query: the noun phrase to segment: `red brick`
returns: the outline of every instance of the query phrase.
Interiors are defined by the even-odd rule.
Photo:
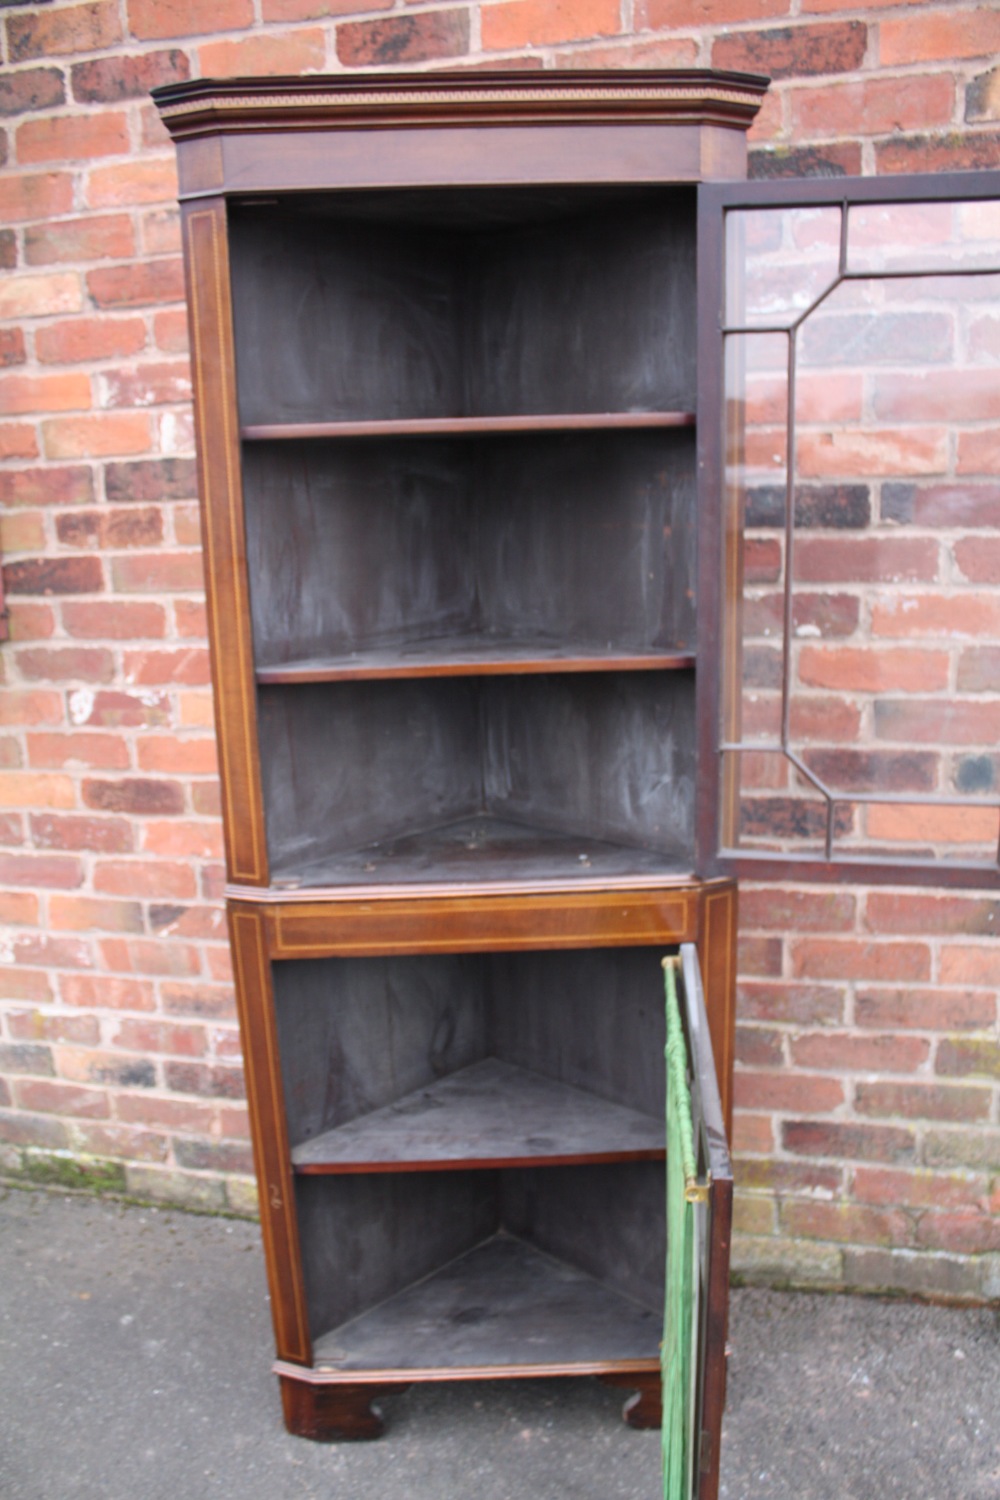
[[[154,737],[141,738],[137,743],[139,769],[150,771],[163,771],[175,774],[215,774],[219,768],[214,740],[205,738],[187,739],[159,735]]]
[[[919,476],[946,472],[948,464],[948,434],[942,427],[921,429],[846,429],[817,433],[806,431],[798,436],[797,455],[799,471],[804,477],[835,478]]]
[[[792,1059],[795,1066],[828,1070],[895,1072],[911,1073],[924,1064],[930,1055],[930,1043],[923,1038],[910,1035],[885,1035],[824,1032],[804,1035],[791,1040]]]
[[[62,815],[32,812],[30,820],[33,841],[37,847],[54,849],[83,850],[110,853],[131,853],[134,846],[133,826],[126,818],[99,818],[74,815]],[[98,736],[99,740],[111,737]]]
[[[944,745],[994,745],[1000,737],[1000,704],[939,699],[917,699],[903,700],[885,699],[875,703],[875,733],[881,739],[906,743],[928,742]]]
[[[146,413],[121,412],[117,413],[99,413],[87,416],[68,418],[53,418],[42,423],[43,440],[47,458],[95,457],[145,452],[151,447],[151,430]]]
[[[768,1115],[758,1115],[737,1111],[734,1116],[732,1144],[734,1149],[739,1151],[766,1154],[774,1151],[774,1129],[772,1117]]]
[[[270,21],[286,23],[293,21],[315,19],[389,8],[393,0],[262,0],[262,17],[265,23]]]
[[[874,412],[880,418],[899,421],[940,421],[959,420],[963,422],[996,420],[1000,413],[1000,397],[993,371],[986,369],[952,369],[948,370],[945,381],[937,372],[878,373],[874,383]]]
[[[0,517],[0,533],[2,537],[4,553],[9,556],[14,553],[37,552],[44,550],[47,544],[47,540],[42,512],[33,513],[21,511]]]
[[[789,0],[639,0],[636,10],[635,22],[637,30],[684,30],[733,26],[739,22],[754,21],[787,16],[790,11]]]
[[[199,950],[194,946],[171,940],[163,941],[139,938],[106,938],[99,945],[103,964],[110,970],[177,977],[189,977],[198,973],[201,967]]]
[[[122,258],[134,254],[134,236],[130,219],[124,215],[104,215],[61,220],[28,226],[25,232],[25,257],[28,264],[39,265],[57,262],[75,263],[104,258]]]
[[[166,618],[163,606],[152,602],[140,601],[108,601],[97,603],[68,603],[63,606],[63,621],[65,629],[71,636],[89,639],[125,639],[162,638],[166,630]]]
[[[747,537],[744,542],[743,557],[743,570],[745,582],[749,584],[777,582],[781,579],[783,571],[783,554],[781,544],[775,539]]]
[[[782,1033],[776,1030],[754,1025],[736,1027],[735,1050],[736,1060],[743,1066],[771,1068],[783,1066]]]
[[[98,511],[77,510],[58,516],[56,522],[57,537],[61,545],[102,550],[116,550],[155,545],[163,540],[163,519],[159,508],[137,508],[105,509]],[[109,605],[96,605],[91,607],[99,611]]]
[[[175,161],[170,157],[152,158],[90,169],[86,192],[87,201],[92,208],[152,203],[173,203],[177,197],[177,181]]]
[[[469,12],[462,9],[423,12],[367,21],[348,22],[337,26],[336,41],[338,60],[347,67],[391,66],[434,59],[438,60],[465,55],[469,50]],[[484,12],[481,21],[484,33],[488,33],[489,23]],[[496,44],[483,42],[485,47]]]
[[[157,1087],[156,1066],[148,1059],[135,1057],[123,1058],[107,1052],[65,1046],[57,1049],[58,1071],[63,1078],[79,1083],[97,1083],[120,1087]]]
[[[131,35],[141,40],[151,40],[241,29],[254,24],[252,0],[128,0],[129,29]]]
[[[60,694],[45,690],[21,691],[5,688],[0,697],[0,723],[7,725],[53,725],[61,723],[63,718]]]
[[[135,901],[123,901],[80,896],[51,896],[49,903],[49,924],[55,930],[89,930],[137,932],[143,931],[143,916],[140,904]]]
[[[192,686],[207,685],[211,680],[208,652],[205,648],[190,647],[174,651],[156,650],[125,652],[124,669],[126,680],[132,685],[181,684]]]
[[[0,996],[9,999],[28,1000],[48,1004],[52,999],[50,977],[47,973],[34,969],[17,969],[5,964],[0,969]]]
[[[855,1088],[855,1109],[858,1114],[883,1117],[901,1116],[916,1119],[948,1120],[958,1122],[988,1119],[991,1102],[991,1092],[988,1088],[952,1087],[919,1083],[861,1082]]]
[[[170,310],[154,315],[154,337],[157,348],[167,353],[187,353],[189,348],[189,338],[186,311]]]
[[[176,209],[151,209],[142,216],[142,243],[144,252],[148,255],[178,254],[181,249],[181,232],[179,214]]]
[[[944,72],[925,76],[878,78],[791,92],[791,131],[793,139],[869,136],[949,124],[953,118],[955,87],[952,77]]]
[[[976,1076],[1000,1079],[1000,1044],[994,1040],[963,1037],[945,1038],[939,1043],[935,1068],[937,1074],[958,1077]]]
[[[47,12],[35,9],[35,13],[9,17],[7,24],[8,47],[11,62],[21,62],[32,58],[100,50],[122,40],[116,0],[91,0],[91,2]]]
[[[62,72],[57,68],[40,67],[33,69],[24,69],[0,75],[0,116],[9,116],[24,112],[33,112],[65,103],[65,88]]]
[[[222,1141],[178,1140],[175,1144],[175,1154],[180,1165],[193,1170],[210,1170],[218,1172],[228,1172],[250,1175],[253,1171],[253,1156],[250,1147]]]
[[[882,66],[895,66],[923,62],[938,63],[960,58],[991,57],[1000,49],[1000,14],[990,5],[975,8],[920,12],[910,8],[905,16],[899,19],[892,17],[881,20],[879,28],[879,58]]]
[[[224,898],[227,878],[225,866],[221,863],[216,865],[207,864],[202,867],[200,874],[200,890],[203,900],[211,902],[221,902]]]
[[[150,727],[168,722],[170,713],[167,694],[147,693],[131,693],[108,690],[90,691],[81,690],[68,695],[68,717],[73,724],[106,727]]]
[[[486,51],[499,51],[616,35],[620,30],[620,9],[613,0],[537,0],[501,0],[481,6],[482,47]]]
[[[321,28],[283,33],[271,31],[238,40],[224,40],[201,44],[199,48],[199,65],[202,76],[217,78],[238,76],[295,75],[324,69],[326,54],[326,36]]]
[[[232,987],[202,983],[188,984],[164,982],[161,987],[163,1008],[168,1015],[195,1016],[218,1020],[230,1018],[236,1015],[236,1006]]]
[[[143,1019],[124,1019],[119,1024],[112,1039],[112,1045],[137,1053],[161,1053],[187,1057],[202,1056],[207,1048],[204,1027]]]
[[[825,939],[797,939],[792,946],[792,966],[794,975],[798,977],[892,981],[930,979],[930,949],[924,943],[872,943],[833,938]]]
[[[192,822],[176,821],[162,823],[148,822],[143,829],[143,848],[146,852],[166,856],[206,859],[216,859],[221,857],[223,851],[220,825],[216,822]]]
[[[845,748],[830,749],[816,748],[805,751],[803,757],[807,765],[829,786],[842,792],[883,790],[897,792],[904,790],[930,792],[937,788],[939,757],[931,752],[900,752],[857,750]]]
[[[990,427],[984,431],[972,432],[959,432],[958,437],[958,458],[956,467],[959,474],[970,474],[974,475],[995,474],[1000,466],[1000,435],[995,428]]]
[[[13,1091],[17,1106],[21,1109],[94,1119],[105,1119],[110,1117],[110,1105],[106,1092],[73,1084],[44,1079],[16,1080]]]
[[[0,230],[0,269],[8,270],[12,269],[17,265],[18,257],[18,251],[16,235],[14,229],[4,228]]]
[[[845,1001],[843,990],[831,985],[805,985],[788,982],[762,983],[741,979],[739,987],[737,1011],[740,1019],[808,1025],[843,1024]],[[741,906],[745,899],[745,894],[741,893]]]
[[[938,895],[921,892],[893,892],[873,891],[868,894],[865,905],[865,925],[868,930],[879,933],[960,933],[982,935],[996,935],[1000,930],[1000,899],[973,894]]]
[[[1,423],[0,428],[0,459],[36,458],[40,456],[35,430],[32,425],[21,423]]]
[[[741,975],[755,974],[764,976],[781,974],[783,946],[781,939],[770,937],[751,937],[741,936],[739,944],[739,971]]]
[[[214,907],[203,904],[186,905],[175,903],[154,903],[149,906],[147,916],[149,927],[158,936],[178,936],[195,940],[221,941],[226,937],[224,907],[220,905]]]
[[[738,1107],[756,1110],[769,1110],[799,1114],[823,1114],[834,1110],[844,1104],[844,1087],[838,1080],[789,1072],[754,1072],[738,1069],[734,1076],[734,1099]]]
[[[20,854],[0,853],[0,884],[15,886],[37,886],[54,889],[78,887],[82,883],[83,873],[79,860],[65,855],[24,853]]]
[[[653,38],[639,39],[626,36],[619,42],[611,42],[599,47],[589,47],[585,54],[587,68],[692,67],[697,64],[699,53],[698,44],[693,39],[668,35]],[[556,68],[580,68],[582,59],[579,50],[572,47],[555,55]],[[543,67],[543,60],[538,57],[523,56],[503,60],[503,66]],[[487,67],[500,67],[500,62],[491,58],[485,60]]]
[[[1000,826],[996,809],[978,807],[929,807],[920,804],[906,805],[869,806],[866,813],[866,827],[868,835],[872,840],[914,843],[924,846],[931,844],[945,844],[996,845]]]
[[[863,1161],[894,1162],[912,1160],[916,1150],[916,1139],[912,1131],[906,1128],[869,1124],[848,1124],[830,1121],[787,1121],[781,1127],[783,1148],[791,1154]]]
[[[109,503],[131,502],[145,504],[162,501],[189,500],[198,495],[196,467],[192,459],[165,458],[135,462],[109,463],[105,469],[105,490]]]
[[[135,354],[144,347],[146,339],[145,323],[139,318],[72,318],[38,328],[35,338],[36,353],[40,361],[53,364],[74,363]]]
[[[1000,646],[979,646],[963,650],[959,657],[956,678],[956,686],[960,692],[995,692],[1000,681]],[[979,539],[974,545],[981,548],[985,543]]]
[[[870,537],[833,538],[803,537],[797,541],[795,556],[796,577],[805,582],[932,582],[938,578],[938,544],[931,539]]]
[[[19,328],[0,329],[0,367],[9,368],[25,363],[27,356],[23,330]]]
[[[204,576],[201,552],[169,552],[162,552],[118,558],[112,561],[112,574],[115,590],[119,592],[139,592],[202,591],[204,587]]]
[[[48,172],[11,174],[0,180],[0,219],[8,223],[23,220],[35,220],[70,212],[73,207],[73,180],[70,172]]]
[[[964,577],[973,582],[991,584],[1000,584],[1000,539],[990,538],[958,539],[953,546],[953,556]]]
[[[114,308],[183,300],[184,294],[183,267],[179,257],[170,257],[96,269],[87,273],[86,281],[89,293],[98,307]]]
[[[803,25],[769,29],[757,29],[720,35],[713,41],[711,61],[713,67],[766,74],[773,79],[850,72],[860,68],[864,60],[868,38],[867,27],[861,21],[844,21],[828,24]]]
[[[860,144],[844,142],[817,146],[794,148],[766,146],[749,151],[748,176],[752,179],[776,180],[814,176],[856,176],[862,173],[862,157]]]
[[[984,1213],[931,1213],[922,1215],[917,1228],[917,1241],[919,1245],[965,1255],[973,1255],[1000,1250],[1000,1219]]]
[[[811,1197],[828,1198],[840,1195],[843,1184],[843,1170],[838,1167],[818,1167],[812,1164],[806,1165],[793,1161],[746,1158],[737,1160],[734,1164],[737,1187],[742,1191],[760,1190],[780,1194],[799,1194]]]
[[[138,815],[179,813],[184,810],[183,790],[178,783],[158,780],[134,778],[126,780],[112,781],[85,779],[82,785],[82,796],[86,806],[104,811],[129,813]]]
[[[115,674],[115,662],[112,653],[102,648],[77,646],[65,648],[32,647],[19,650],[16,655],[17,665],[23,677],[30,680],[109,682]]]
[[[181,692],[176,695],[178,727],[186,729],[214,729],[215,724],[211,692],[204,690],[194,690],[189,692]]]
[[[940,980],[946,984],[1000,987],[1000,952],[995,945],[977,947],[960,945],[953,943],[942,950],[940,961]]]
[[[212,945],[205,948],[205,956],[210,977],[217,981],[231,983],[233,979],[233,969],[230,949],[228,945]]]
[[[10,1036],[22,1040],[40,1040],[93,1045],[100,1040],[100,1027],[96,1016],[82,1016],[45,1013],[37,1009],[30,1011],[9,1011],[7,1017]]]
[[[115,1097],[115,1107],[118,1117],[123,1121],[188,1132],[207,1133],[212,1129],[215,1120],[216,1110],[214,1105],[196,1103],[188,1099],[166,1099],[144,1094],[121,1093]]]
[[[838,645],[834,647],[803,646],[799,652],[798,673],[800,682],[805,685],[848,692],[921,691],[928,692],[947,688],[949,676],[949,656],[947,652],[905,648],[884,649]]]
[[[196,895],[195,875],[189,865],[158,860],[129,860],[125,861],[100,861],[94,866],[93,883],[95,891],[114,895],[161,899],[189,899]]]
[[[853,1175],[852,1194],[859,1202],[881,1205],[895,1205],[914,1208],[932,1207],[941,1208],[972,1207],[983,1199],[986,1189],[986,1179],[980,1176],[966,1175],[948,1175],[926,1171],[908,1172],[872,1167],[858,1167]]]
[[[905,1027],[920,1030],[981,1030],[994,1026],[996,1019],[996,997],[992,991],[919,989],[908,988],[858,992],[855,1007],[855,1024],[866,1027]]]
[[[82,310],[83,296],[80,276],[77,272],[60,271],[7,276],[0,285],[0,317],[9,319],[47,316]]]
[[[177,505],[173,511],[175,538],[179,546],[200,547],[202,543],[200,508],[196,503]],[[190,608],[200,608],[201,602],[192,602]],[[186,632],[205,634],[204,628],[201,632]]]
[[[52,608],[47,605],[21,602],[8,605],[9,615],[10,637],[14,641],[48,639],[54,634],[56,626],[56,617]]]
[[[126,154],[129,150],[127,119],[124,113],[101,112],[93,114],[56,115],[29,120],[17,127],[15,139],[18,159],[23,163],[34,164],[45,162],[71,162],[105,156]]]
[[[0,1111],[0,1136],[7,1143],[13,1145],[36,1146],[52,1149],[66,1148],[68,1141],[68,1135],[65,1124],[60,1120],[45,1118],[33,1118],[16,1111]]]
[[[39,897],[33,892],[18,891],[0,892],[0,924],[36,926],[39,924],[40,907]]]
[[[106,405],[114,407],[144,406],[189,401],[191,396],[191,383],[190,366],[186,361],[142,364],[131,369],[101,372],[100,379]]]
[[[818,890],[791,890],[775,887],[750,887],[741,890],[740,907],[741,929],[763,928],[783,933],[789,929],[816,931],[834,931],[849,930],[853,927],[856,899],[851,892]]]
[[[118,1010],[148,1012],[154,1010],[156,1002],[152,984],[146,981],[119,978],[104,974],[96,975],[59,975],[60,996],[65,1004],[101,1011]]]
[[[72,1146],[76,1152],[99,1157],[123,1157],[133,1161],[165,1162],[169,1154],[169,1142],[165,1136],[133,1126],[116,1123],[95,1124],[74,1122],[71,1131]]]
[[[938,135],[905,136],[876,143],[876,164],[878,173],[953,171],[995,167],[1000,154],[1000,133],[976,131],[963,135],[955,130]]]
[[[892,1245],[907,1245],[913,1239],[910,1218],[903,1212],[887,1212],[846,1203],[825,1203],[793,1201],[781,1205],[781,1222],[783,1230],[791,1235],[838,1242]]]
[[[104,587],[101,561],[95,557],[77,557],[73,558],[47,558],[27,559],[9,564],[3,570],[6,591],[11,594],[36,595],[72,594],[98,592]]]
[[[948,529],[991,528],[995,527],[1000,501],[1000,484],[957,484],[944,482],[921,485],[909,483],[885,484],[882,488],[881,512],[884,520],[928,528],[942,527]]]
[[[190,65],[184,50],[175,49],[99,58],[72,65],[71,73],[73,97],[81,103],[115,103],[125,99],[145,99],[152,87],[185,80],[190,77]]]
[[[239,1099],[244,1097],[243,1073],[241,1068],[222,1065],[208,1065],[200,1063],[168,1062],[165,1066],[165,1074],[168,1087],[178,1092],[220,1098]]]
[[[10,415],[45,412],[86,409],[92,405],[90,379],[85,373],[29,375],[21,373],[0,377],[0,408]]]

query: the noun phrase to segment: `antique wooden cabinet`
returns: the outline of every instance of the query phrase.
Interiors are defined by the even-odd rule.
[[[704,879],[694,811],[705,791],[695,712],[704,652],[717,650],[716,584],[699,591],[697,542],[696,183],[744,174],[746,133],[766,84],[738,74],[626,72],[380,76],[188,83],[156,91],[179,152],[232,938],[282,1391],[289,1428],[312,1437],[377,1433],[371,1398],[416,1380],[596,1374],[632,1390],[630,1421],[657,1422],[664,1241],[662,955],[695,943],[684,989],[694,1017],[703,987],[724,1114],[731,1109],[735,894],[730,878]],[[704,1315],[717,1351],[703,1396],[705,1430],[719,1419],[731,1183],[718,1119],[712,1119],[714,1216]],[[709,1441],[699,1494],[718,1485]]]

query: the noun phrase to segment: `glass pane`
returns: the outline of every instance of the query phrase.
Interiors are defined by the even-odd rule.
[[[1000,815],[1000,275],[901,275],[841,281],[790,334],[730,334],[727,366],[729,585],[741,598],[728,629],[723,718],[724,843],[734,849],[823,854],[830,835],[833,856],[996,865]],[[957,226],[977,227],[972,263],[1000,225],[997,205],[961,204],[944,216],[938,204],[923,224],[923,236],[958,257]],[[788,342],[794,343],[791,405],[794,425],[790,449],[776,426],[789,397]],[[914,240],[921,222],[913,213],[906,230]]]
[[[996,199],[952,202],[853,205],[848,212],[847,269],[852,273],[885,270],[922,271],[982,267],[1000,270],[1000,203]]]
[[[726,217],[726,323],[732,327],[769,325],[788,328],[837,278],[839,265],[841,210],[837,207],[729,211]]]

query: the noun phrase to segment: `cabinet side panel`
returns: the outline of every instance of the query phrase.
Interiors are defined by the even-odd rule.
[[[274,1014],[270,966],[267,959],[263,920],[257,913],[230,910],[229,919],[253,1145],[260,1196],[260,1214],[278,1356],[306,1364],[311,1357],[289,1153]]]
[[[645,1163],[518,1170],[503,1173],[502,1199],[504,1227],[548,1253],[563,1258],[650,1309],[663,1309],[665,1246],[665,1176],[662,1162]]]
[[[662,993],[661,947],[498,955],[492,960],[491,983],[493,1045],[498,1058],[659,1118],[664,1108],[663,1050],[665,1039]]]
[[[586,838],[615,841],[689,858],[692,852],[695,767],[693,682],[688,672],[672,672],[509,679],[495,679],[484,696],[485,782],[489,806],[497,815]]]
[[[444,957],[427,955],[419,958],[330,959],[282,963],[275,967],[276,1013],[290,1137],[294,1146],[483,1058],[486,1052],[486,1021],[481,958],[459,955]]]
[[[486,1239],[497,1228],[497,1173],[484,1171],[300,1177],[296,1184],[311,1332],[314,1339],[378,1303]]]
[[[736,957],[738,902],[737,889],[734,883],[726,882],[706,887],[703,894],[701,934],[698,943],[698,955],[704,990],[706,1008],[727,1137],[732,1136],[733,1074],[735,1047],[736,980]]]
[[[191,333],[199,478],[210,641],[212,658],[228,872],[231,880],[265,885],[268,875],[256,734],[253,654],[247,581],[235,391],[233,385],[233,350],[224,202],[217,200],[184,210],[185,265]]]

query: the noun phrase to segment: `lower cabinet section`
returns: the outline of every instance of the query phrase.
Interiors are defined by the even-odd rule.
[[[627,1419],[637,1426],[658,1424],[666,1246],[664,960],[683,938],[712,932],[719,945],[731,944],[735,916],[732,887],[721,885],[663,891],[663,913],[683,910],[692,932],[662,931],[661,941],[562,947],[526,928],[513,937],[508,903],[483,901],[479,951],[421,951],[393,952],[366,926],[363,953],[351,951],[358,934],[331,901],[325,940],[313,907],[310,957],[285,958],[276,934],[298,930],[261,908],[234,902],[232,920],[276,1325],[285,1415],[291,1430],[312,1437],[375,1436],[381,1428],[372,1400],[416,1381],[596,1374],[628,1390]],[[724,1126],[708,1031],[728,1042],[732,1026],[731,961],[702,966],[711,977],[706,1013],[697,950],[688,944],[681,976],[694,1098],[711,1074],[710,1108],[692,1107],[701,1201],[708,1204],[712,1151],[724,1150]],[[719,1264],[716,1257],[714,1302],[700,1289],[697,1306],[712,1310],[719,1342]],[[579,926],[579,892],[567,906],[566,929]],[[696,1274],[706,1281],[714,1250],[707,1241]]]

